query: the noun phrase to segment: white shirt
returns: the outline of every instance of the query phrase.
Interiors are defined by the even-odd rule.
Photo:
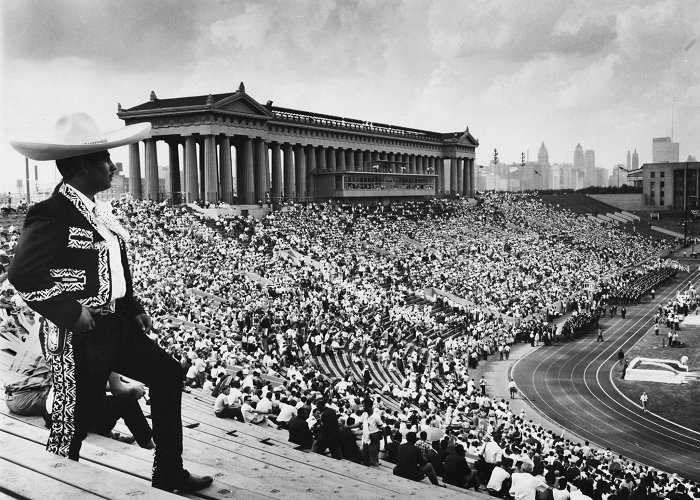
[[[513,473],[511,477],[512,481],[511,487],[509,493],[516,500],[533,500],[536,491],[544,491],[547,487],[546,483],[541,479],[529,473]]]
[[[297,409],[293,406],[284,403],[280,403],[279,408],[280,406],[280,412],[277,418],[277,422],[288,422],[292,417],[297,415]]]
[[[94,218],[96,222],[98,232],[105,240],[107,244],[110,268],[111,286],[111,296],[110,300],[115,300],[126,296],[126,283],[124,270],[121,259],[121,251],[118,237],[110,230],[95,216]],[[95,202],[89,199],[82,193],[68,184],[66,184],[67,189],[72,190],[80,199],[88,210],[94,217]]]
[[[487,485],[487,488],[492,490],[499,491],[502,487],[504,480],[510,477],[510,474],[505,470],[499,466],[496,466],[493,470],[489,481]]]
[[[503,449],[494,441],[490,441],[484,445],[482,453],[484,459],[487,463],[494,464],[500,463],[503,455]]]

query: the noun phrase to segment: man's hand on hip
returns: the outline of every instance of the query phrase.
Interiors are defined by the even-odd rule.
[[[144,313],[139,315],[135,316],[135,320],[137,324],[140,328],[143,333],[147,333],[151,330],[152,326],[152,321],[150,315]]]
[[[95,323],[93,318],[91,309],[84,306],[82,306],[81,315],[71,329],[71,331],[81,333],[88,332],[94,329]]]

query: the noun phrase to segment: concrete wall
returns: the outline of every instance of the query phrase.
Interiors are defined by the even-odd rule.
[[[590,194],[588,196],[602,202],[626,211],[648,210],[650,208],[646,206],[645,207],[642,193],[633,193],[629,194]]]

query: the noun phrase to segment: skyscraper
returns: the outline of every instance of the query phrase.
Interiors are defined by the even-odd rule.
[[[673,143],[670,137],[662,137],[658,138],[653,138],[652,149],[652,163],[679,162],[679,143]]]
[[[584,165],[583,170],[584,176],[584,180],[583,182],[585,187],[592,186],[597,184],[597,174],[595,170],[595,154],[593,150],[586,150],[584,153]]]
[[[638,154],[635,147],[635,149],[634,152],[632,156],[632,169],[636,170],[639,169],[639,159]]]
[[[574,151],[574,156],[573,161],[575,169],[584,169],[584,154],[582,146],[578,143]]]
[[[559,187],[553,185],[552,170],[549,161],[548,152],[543,141],[538,152],[537,166],[535,171],[539,173],[538,180],[536,177],[536,185],[540,186],[544,189],[556,189]]]
[[[549,166],[548,152],[544,144],[544,142],[542,142],[541,146],[538,152],[538,159],[537,161],[538,165],[545,166]]]
[[[630,150],[627,151],[626,168],[629,170],[631,167],[631,157]]]
[[[587,172],[591,170],[595,169],[595,155],[594,150],[586,150],[584,154],[584,168]]]

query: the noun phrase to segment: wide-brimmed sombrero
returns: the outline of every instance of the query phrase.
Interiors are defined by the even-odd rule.
[[[54,129],[54,138],[50,141],[33,142],[19,141],[10,141],[11,146],[21,154],[30,159],[39,161],[58,160],[103,151],[136,142],[147,137],[151,129],[151,124],[147,122],[127,126],[108,132],[101,132],[95,120],[86,113],[76,112],[62,117],[57,122]]]

